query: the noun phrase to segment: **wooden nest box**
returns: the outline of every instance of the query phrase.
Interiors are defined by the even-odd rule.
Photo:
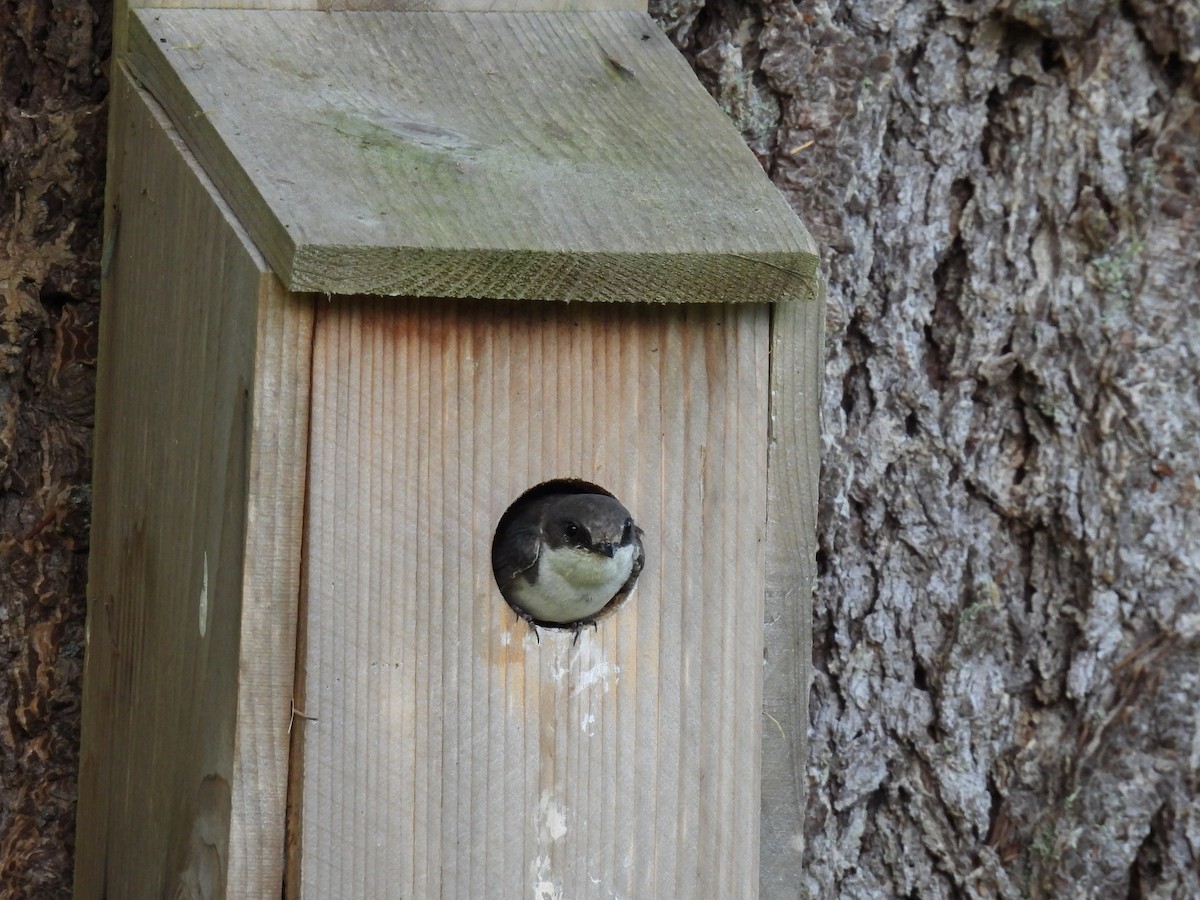
[[[812,548],[820,289],[812,240],[657,25],[641,11],[304,11],[120,8],[114,71],[76,897],[535,898],[755,897],[770,867],[795,867],[794,825],[772,826],[771,803],[795,804],[800,668]],[[498,521],[525,490],[560,479],[583,480],[618,497],[642,527],[646,563],[627,601],[588,629],[530,628],[500,596],[489,555]],[[787,623],[768,659],[788,681],[764,731],[764,597]]]

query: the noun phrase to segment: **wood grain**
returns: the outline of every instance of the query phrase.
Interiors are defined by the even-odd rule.
[[[294,290],[427,296],[654,302],[765,302],[812,297],[816,263],[812,239],[654,20],[638,12],[508,13],[342,13],[198,10],[139,10],[131,17],[130,60],[141,79],[166,108],[285,283]]]
[[[576,11],[613,9],[646,11],[645,0],[132,0],[128,5],[132,8],[165,9],[296,10],[327,11],[422,11],[474,11],[499,13],[517,11]]]
[[[321,306],[316,327],[300,702],[307,718],[297,721],[294,819],[288,885],[290,896],[754,897],[758,886],[759,764],[769,309],[765,306],[567,305],[362,298]],[[493,528],[508,504],[532,484],[568,475],[604,485],[629,506],[646,532],[647,565],[628,604],[573,644],[569,632],[542,629],[540,644],[498,595],[489,564]]]
[[[246,547],[243,571],[239,669],[237,683],[238,707],[234,743],[229,880],[229,897],[276,896],[280,893],[290,732],[292,718],[305,487],[313,310],[313,297],[288,294],[273,276],[265,281],[259,302],[246,508]]]
[[[617,10],[647,12],[647,0],[113,0],[113,42],[114,58],[124,59],[128,49],[130,10],[200,9],[353,12],[357,11],[394,12],[470,11],[496,13],[513,12],[582,11]]]
[[[311,340],[311,299],[287,296],[162,116],[117,68],[113,101],[120,124],[112,148],[110,195],[120,204],[119,227],[105,282],[98,392],[93,520],[75,883],[76,897],[271,896],[280,892],[288,720],[292,680],[307,423],[307,387]]]
[[[760,894],[765,899],[795,897],[802,869],[809,688],[812,663],[812,594],[816,579],[817,491],[820,469],[820,397],[823,380],[825,311],[823,286],[812,304],[776,304],[772,309],[771,388],[763,684],[762,811]]]

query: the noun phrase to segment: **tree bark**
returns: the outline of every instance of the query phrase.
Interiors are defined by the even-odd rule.
[[[0,298],[0,579],[0,897],[69,897],[74,823],[89,502],[93,383],[96,337],[107,79],[101,67],[108,45],[105,4],[71,0],[3,0],[0,7]]]
[[[822,245],[829,282],[821,517],[803,874],[797,872],[796,895],[812,897],[1200,897],[1200,276],[1200,3],[1141,0],[925,0],[747,4],[664,0],[654,9]]]

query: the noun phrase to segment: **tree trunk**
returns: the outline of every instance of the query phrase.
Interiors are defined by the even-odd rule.
[[[1200,282],[1200,3],[1096,0],[934,0],[702,5],[660,2],[656,10],[823,246],[829,280],[819,580],[816,596],[803,872],[795,893],[811,897],[1199,897],[1200,891]]]
[[[69,897],[74,820],[89,502],[92,412],[96,337],[107,78],[101,69],[108,42],[105,4],[66,0],[3,0],[0,11],[0,298],[0,585],[0,898]]]

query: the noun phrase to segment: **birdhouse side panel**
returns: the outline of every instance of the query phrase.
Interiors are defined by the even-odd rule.
[[[311,300],[300,301],[283,290],[153,102],[115,68],[109,199],[119,209],[107,236],[98,395],[75,885],[76,897],[269,896],[279,892],[287,777],[288,725],[294,654],[308,405],[307,370],[311,349]],[[289,322],[265,339],[260,329]]]
[[[763,673],[762,818],[760,841],[760,892],[768,898],[793,894],[802,872],[803,834],[806,776],[808,700],[812,668],[812,595],[816,578],[817,492],[820,463],[820,396],[824,373],[824,283],[820,283],[815,304],[778,304],[772,309],[771,416]]]

